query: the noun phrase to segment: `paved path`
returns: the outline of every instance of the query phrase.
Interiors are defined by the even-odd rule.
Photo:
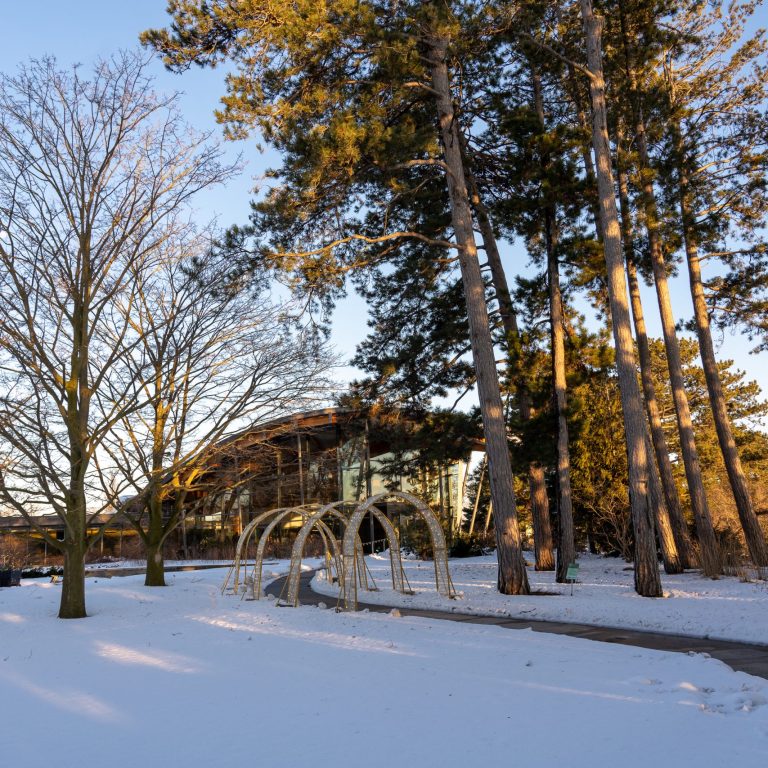
[[[98,578],[100,577],[107,578],[138,575],[146,574],[146,566],[139,566],[127,568],[89,568],[86,565],[85,576],[89,578],[93,577]],[[201,570],[221,568],[228,568],[229,564],[216,563],[218,564],[202,564],[165,566],[164,571],[166,573]]]
[[[474,624],[493,625],[508,629],[530,629],[534,631],[572,636],[590,640],[642,647],[656,650],[689,653],[705,653],[724,662],[735,670],[742,671],[768,679],[768,646],[727,641],[704,639],[619,628],[599,627],[581,624],[520,619],[507,617],[469,615],[446,611],[397,607],[402,615]],[[302,604],[314,605],[333,602],[333,598],[315,593],[310,586],[313,573],[302,574],[299,599]],[[273,596],[280,596],[287,577],[282,577],[268,584],[264,591]],[[359,610],[367,609],[372,612],[386,613],[392,610],[392,606],[358,602]]]

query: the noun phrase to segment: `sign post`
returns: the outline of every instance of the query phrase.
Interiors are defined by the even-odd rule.
[[[566,581],[571,583],[571,597],[573,594],[573,585],[578,576],[579,567],[578,563],[573,563],[569,564],[567,568],[566,577]]]

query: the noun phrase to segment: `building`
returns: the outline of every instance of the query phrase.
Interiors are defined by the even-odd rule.
[[[218,444],[206,457],[193,483],[183,490],[184,517],[177,530],[169,537],[165,551],[166,557],[229,557],[232,545],[243,528],[256,514],[270,509],[341,500],[357,501],[388,490],[407,490],[428,502],[449,533],[460,527],[467,474],[467,464],[457,460],[407,475],[392,474],[392,447],[361,413],[346,408],[327,408],[292,415],[252,425]],[[105,528],[99,550],[112,555],[138,554],[136,538],[127,522],[118,514],[93,521]],[[33,528],[22,518],[13,515],[0,517],[0,534],[35,536]],[[361,528],[361,537],[369,550],[383,545],[385,538],[379,524],[372,519]],[[36,522],[54,535],[63,535],[63,524],[56,515],[41,516]],[[404,511],[398,504],[383,504],[381,510],[397,521]],[[175,501],[173,491],[169,489],[165,505],[169,513]],[[298,523],[289,521],[287,527]]]
[[[390,465],[393,456],[391,447],[376,429],[371,429],[367,419],[351,409],[326,408],[257,424],[221,443],[210,460],[209,467],[185,498],[186,518],[183,534],[189,544],[191,531],[197,536],[209,532],[219,537],[234,536],[257,514],[270,509],[341,500],[357,501],[388,490],[408,491],[426,500],[436,512],[447,530],[456,530],[460,526],[467,473],[467,463],[457,461],[409,476],[393,474]],[[363,543],[383,541],[384,536],[372,519],[370,527],[364,526]],[[395,516],[401,512],[396,505],[385,505],[387,514]]]

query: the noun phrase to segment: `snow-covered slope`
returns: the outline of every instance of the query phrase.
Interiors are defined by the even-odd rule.
[[[349,766],[419,766],[566,765],[577,768],[619,763],[623,766],[765,767],[768,750],[768,684],[707,657],[664,653],[529,632],[377,614],[342,614],[316,608],[279,608],[269,601],[248,602],[218,593],[224,570],[171,574],[168,589],[144,588],[141,576],[88,579],[89,618],[70,622],[55,619],[60,587],[43,581],[26,581],[21,588],[0,590],[0,766],[27,768],[91,766],[183,766],[187,768],[239,765],[345,768]],[[458,588],[467,590],[466,573],[453,567]]]

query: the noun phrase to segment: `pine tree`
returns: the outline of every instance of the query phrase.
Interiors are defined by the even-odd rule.
[[[755,7],[755,3],[733,3],[724,11],[719,3],[708,11],[694,9],[682,18],[679,40],[668,48],[663,77],[670,109],[669,154],[677,188],[671,193],[677,200],[693,304],[696,333],[720,447],[752,560],[757,566],[768,566],[768,543],[757,518],[728,413],[713,342],[701,265],[701,248],[736,266],[737,275],[745,258],[757,269],[741,288],[749,317],[753,308],[748,288],[760,290],[765,284],[763,244],[754,242],[766,220],[766,158],[768,123],[763,112],[768,89],[760,60],[767,49],[763,31],[742,42],[744,26]],[[733,235],[746,242],[746,248],[728,249],[726,243]]]
[[[690,395],[692,418],[702,459],[704,482],[709,494],[718,501],[714,522],[721,539],[745,541],[735,502],[729,491],[727,472],[719,446],[719,440],[710,404],[705,372],[699,360],[697,340],[682,337],[681,350],[686,387]],[[758,382],[746,380],[744,372],[734,368],[732,360],[718,361],[718,374],[723,384],[729,418],[734,426],[734,434],[739,450],[745,457],[745,473],[750,479],[750,492],[763,503],[760,508],[765,509],[765,489],[759,480],[764,474],[767,458],[765,437],[761,430],[762,423],[768,413],[768,403],[762,398]],[[670,449],[673,453],[679,450],[679,439],[674,428],[674,419],[668,382],[664,373],[663,347],[658,340],[651,339],[650,344],[654,380],[658,395],[660,412]]]
[[[657,529],[667,573],[678,573],[691,566],[694,557],[674,478],[668,448],[662,427],[651,369],[651,357],[642,303],[636,258],[626,170],[622,161],[622,152],[617,151],[617,163],[622,233],[633,321],[635,332],[642,385],[649,427],[649,437],[655,460],[649,462],[650,483],[657,498],[655,504]]]
[[[628,118],[637,152],[637,181],[640,208],[645,229],[665,343],[670,378],[674,395],[678,426],[681,437],[681,447],[694,514],[701,553],[701,563],[704,573],[714,577],[720,572],[720,558],[712,524],[709,506],[702,480],[701,466],[695,441],[687,396],[684,387],[677,330],[668,282],[668,266],[664,255],[660,213],[653,182],[653,172],[646,126],[646,107],[643,97],[642,87],[638,81],[638,71],[646,64],[648,55],[657,45],[654,35],[656,27],[646,20],[665,10],[647,2],[633,3],[629,0],[618,0],[618,35],[623,65],[623,79],[627,86]],[[643,50],[634,43],[642,34]]]
[[[642,398],[636,377],[636,366],[631,330],[622,256],[620,230],[614,190],[603,72],[601,38],[602,21],[593,14],[591,0],[580,0],[581,12],[587,51],[587,71],[589,79],[593,119],[592,139],[599,196],[601,229],[608,277],[608,288],[627,445],[630,500],[635,536],[635,588],[643,596],[658,596],[662,594],[655,554],[653,519],[649,513],[648,488],[648,457],[646,447],[646,430],[642,408]]]
[[[454,108],[453,55],[464,39],[463,20],[450,4],[353,2],[349,0],[329,7],[308,2],[287,4],[252,3],[246,8],[220,3],[182,2],[172,4],[173,29],[145,33],[144,39],[163,53],[167,64],[180,69],[192,62],[206,65],[227,58],[237,64],[237,71],[228,78],[229,91],[221,117],[235,136],[256,128],[282,153],[283,164],[277,173],[281,183],[255,211],[252,234],[265,236],[270,242],[259,251],[260,258],[286,272],[293,271],[308,293],[339,290],[346,272],[366,261],[365,251],[353,246],[372,240],[377,243],[413,238],[437,244],[421,233],[387,231],[387,206],[409,180],[409,169],[441,173],[447,189],[454,243],[439,243],[457,250],[462,277],[473,358],[488,455],[499,563],[499,590],[510,595],[529,591],[523,560],[504,417],[460,141],[462,114]],[[368,222],[375,209],[386,234],[367,235],[355,211],[366,206]]]

